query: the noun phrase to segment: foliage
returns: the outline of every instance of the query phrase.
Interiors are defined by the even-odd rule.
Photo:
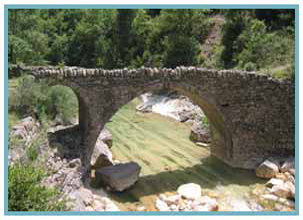
[[[47,138],[47,132],[44,130],[43,130],[39,132],[38,137],[34,138],[29,144],[30,145],[26,146],[26,154],[28,158],[31,162],[38,160],[39,148]]]
[[[9,166],[8,171],[8,209],[11,211],[62,211],[66,209],[63,201],[58,201],[59,196],[59,192],[54,189],[49,189],[45,187],[40,185],[40,182],[45,175],[44,171],[40,168],[32,165],[17,163]]]
[[[250,71],[256,71],[264,69],[273,69],[279,65],[284,70],[283,66],[289,66],[294,67],[294,26],[294,17],[293,10],[242,10],[230,10],[225,13],[226,21],[223,28],[223,35],[222,44],[224,48],[220,58],[221,62],[225,68],[233,68],[244,69]],[[294,68],[293,68],[287,73],[283,71],[283,73],[273,74],[274,76],[293,77],[294,73]],[[281,21],[281,23],[277,22],[274,18]],[[264,16],[265,13],[269,16]],[[272,73],[275,71],[268,71]]]
[[[202,127],[205,128],[209,129],[209,122],[207,117],[205,116],[201,118]]]
[[[257,71],[265,69],[271,69],[277,66],[291,66],[288,76],[292,75],[294,71],[294,24],[295,11],[290,9],[234,9],[228,10],[190,9],[68,9],[29,10],[9,9],[9,62],[36,65],[43,65],[47,64],[58,65],[92,67],[100,67],[109,69],[124,67],[134,68],[142,66],[173,67],[180,65],[198,65],[211,68],[233,68]],[[221,33],[222,38],[211,51],[211,57],[206,57],[198,51],[205,45],[218,17],[225,20]]]
[[[45,82],[41,82],[37,83],[31,76],[24,75],[17,80],[17,84],[14,92],[10,92],[9,105],[9,110],[14,111],[17,115],[21,116],[26,115],[33,115],[37,116],[40,121],[42,121],[48,118],[53,120],[57,115],[61,117],[64,122],[69,122],[73,118],[77,117],[78,112],[78,105],[77,98],[73,91],[70,88],[62,86],[56,86],[50,87],[45,84]]]

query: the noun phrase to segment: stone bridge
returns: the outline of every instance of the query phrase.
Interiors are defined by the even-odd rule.
[[[79,128],[81,136],[80,154],[83,163],[87,165],[98,136],[103,127],[118,110],[134,98],[146,92],[151,92],[161,89],[165,89],[177,91],[188,97],[203,110],[209,120],[212,134],[211,154],[217,157],[233,167],[253,168],[265,158],[270,156],[279,157],[294,155],[295,143],[295,91],[294,82],[290,80],[282,80],[274,79],[269,76],[233,70],[223,70],[219,71],[193,67],[179,67],[175,69],[161,68],[163,69],[151,68],[106,70],[102,69],[88,69],[76,67],[66,67],[62,68],[56,67],[15,67],[10,69],[10,74],[17,74],[22,71],[32,75],[37,79],[46,79],[50,85],[62,85],[70,87],[78,97],[79,107]]]

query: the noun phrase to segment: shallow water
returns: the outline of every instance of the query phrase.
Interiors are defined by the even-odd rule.
[[[199,184],[202,188],[202,193],[218,199],[220,210],[247,210],[260,208],[253,201],[251,193],[254,188],[259,187],[263,187],[264,180],[258,179],[253,171],[232,168],[215,158],[210,156],[209,149],[198,146],[189,140],[190,129],[190,125],[178,122],[172,119],[152,113],[143,114],[135,111],[135,107],[140,101],[134,100],[114,115],[111,122],[106,125],[113,135],[113,146],[111,149],[115,159],[123,162],[134,161],[138,163],[142,168],[139,180],[132,188],[120,193],[114,193],[110,192],[110,196],[114,199],[122,211],[137,211],[139,207],[144,206],[147,211],[156,211],[154,204],[157,197],[160,193],[170,194],[174,193],[181,184],[193,182]]]

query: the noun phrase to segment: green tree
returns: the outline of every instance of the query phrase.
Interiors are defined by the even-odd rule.
[[[117,54],[118,54],[116,62],[117,67],[124,67],[129,65],[132,58],[130,53],[129,50],[133,45],[132,44],[132,33],[131,31],[133,19],[135,18],[136,10],[132,9],[118,9],[117,11],[116,24],[116,42],[115,42],[117,49]]]

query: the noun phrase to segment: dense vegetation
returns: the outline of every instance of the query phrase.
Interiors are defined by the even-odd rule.
[[[9,64],[73,66],[92,67],[100,67],[108,69],[127,67],[132,68],[143,66],[168,67],[175,67],[179,65],[192,65],[210,68],[233,68],[264,72],[279,77],[294,77],[294,10],[196,10],[126,9],[110,9],[105,10],[97,9],[77,10],[43,9],[39,10],[15,9],[9,11],[9,42],[8,49]],[[9,128],[19,119],[27,115],[34,115],[43,125],[59,117],[65,123],[76,117],[78,107],[77,98],[71,89],[62,86],[50,87],[43,83],[35,83],[30,76],[23,76],[17,79],[10,79],[9,104]],[[31,144],[28,148],[28,156],[32,161],[27,164],[9,166],[9,210],[64,210],[64,203],[52,203],[59,193],[41,187],[40,182],[46,171],[35,169],[37,153]],[[10,145],[14,144],[13,139]]]
[[[62,86],[56,86],[50,87],[43,81],[38,83],[34,81],[33,77],[26,75],[20,77],[15,79],[11,79],[9,83],[10,90],[9,93],[9,111],[18,117],[23,117],[29,115],[33,116],[40,120],[41,123],[47,122],[56,119],[56,118],[62,120],[64,124],[68,124],[75,118],[77,118],[78,110],[78,101],[76,96],[70,88]]]
[[[9,63],[22,63],[36,65],[42,65],[46,64],[91,67],[100,67],[109,69],[123,67],[157,66],[174,67],[178,65],[195,65],[214,68],[236,68],[250,70],[277,71],[281,75],[289,73],[293,74],[294,64],[294,10],[272,10],[268,9],[248,10],[214,10],[196,9],[192,10],[154,9],[111,9],[64,10],[56,9],[46,10],[9,10]],[[217,45],[211,49],[212,56],[206,58],[200,50],[207,44],[206,40],[216,23],[218,17],[223,17],[224,21],[223,27],[217,34],[221,36]]]
[[[39,183],[46,174],[42,168],[37,167],[32,164],[24,164],[18,163],[12,166],[9,166],[8,179],[8,209],[11,211],[61,211],[66,209],[64,200],[58,201],[59,192],[55,189],[50,189],[43,186]]]

